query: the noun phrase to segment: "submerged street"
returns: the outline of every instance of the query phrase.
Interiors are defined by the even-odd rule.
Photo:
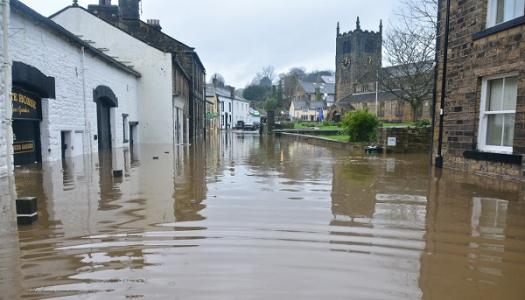
[[[15,173],[18,196],[37,196],[40,218],[34,225],[2,234],[0,246],[0,299],[142,299],[506,299],[522,299],[525,294],[525,203],[520,184],[445,171],[433,175],[428,155],[364,156],[312,145],[289,138],[262,137],[254,134],[228,133],[212,137],[192,147],[142,146],[100,160],[90,156],[42,166],[18,168]],[[112,178],[112,167],[117,159],[124,165],[124,177]]]

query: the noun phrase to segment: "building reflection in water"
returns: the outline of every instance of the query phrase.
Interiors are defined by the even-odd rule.
[[[33,226],[21,228],[10,247],[0,245],[0,268],[17,270],[8,276],[0,275],[0,287],[13,286],[15,296],[36,297],[55,297],[92,293],[100,298],[137,298],[155,294],[185,298],[197,295],[207,298],[256,295],[263,299],[286,298],[302,290],[304,298],[336,298],[467,299],[487,298],[502,299],[519,299],[525,292],[521,279],[525,273],[525,207],[520,186],[452,173],[433,174],[427,169],[428,157],[424,155],[364,156],[307,144],[293,139],[228,133],[210,137],[205,141],[197,141],[194,146],[146,145],[134,147],[127,151],[116,151],[110,156],[74,158],[63,163],[16,169],[18,196],[38,196],[40,206],[40,220]],[[124,178],[113,178],[112,169],[124,169]]]
[[[525,259],[522,254],[525,249],[523,230],[525,222],[522,218],[525,208],[521,195],[521,184],[449,172],[435,176],[429,190],[429,198],[427,224],[425,237],[426,247],[421,259],[420,286],[423,292],[423,299],[434,299],[438,296],[444,299],[522,299],[525,294],[525,287],[522,283],[523,266],[525,265]]]
[[[429,175],[422,165],[421,156],[415,156],[411,159],[399,160],[391,157],[386,159],[381,156],[364,156],[359,155],[348,155],[334,163],[332,182],[332,213],[331,230],[333,251],[350,253],[354,260],[367,260],[367,270],[361,273],[363,279],[355,278],[364,287],[370,284],[369,279],[373,278],[391,290],[393,296],[410,299],[421,297],[421,292],[417,283],[420,270],[419,257],[424,247],[424,233],[427,201],[425,187],[429,180]]]

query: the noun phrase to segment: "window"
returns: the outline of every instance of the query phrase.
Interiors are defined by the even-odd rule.
[[[224,112],[224,102],[221,102],[220,104],[221,112]]]
[[[487,27],[491,27],[505,22],[524,15],[525,9],[525,0],[488,0]]]
[[[480,121],[478,143],[479,150],[490,152],[507,153],[511,154],[513,151],[513,146],[517,92],[518,76],[501,77],[484,78],[482,84],[482,96],[480,110]]]
[[[229,104],[229,112],[233,111],[232,110],[232,103],[231,102],[227,103]]]
[[[122,114],[123,122],[123,143],[127,143],[129,141],[128,138],[128,114]]]

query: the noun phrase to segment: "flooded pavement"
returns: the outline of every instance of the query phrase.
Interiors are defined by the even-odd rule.
[[[213,138],[194,147],[144,146],[100,160],[87,157],[30,169],[16,169],[17,196],[38,196],[40,219],[35,225],[21,228],[16,232],[0,230],[0,299],[318,299],[525,299],[525,203],[520,184],[448,172],[432,174],[427,155],[409,155],[365,157],[311,145],[288,138],[263,138],[256,135],[231,134]],[[112,178],[112,168],[117,164],[123,165],[124,178]]]

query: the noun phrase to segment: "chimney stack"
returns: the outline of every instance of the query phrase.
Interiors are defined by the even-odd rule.
[[[162,27],[160,25],[160,20],[156,19],[148,19],[147,22],[147,24],[156,30],[161,31],[162,29]]]
[[[142,0],[119,0],[119,6],[121,18],[127,20],[138,20],[140,19],[139,6],[139,2]]]
[[[111,6],[111,0],[99,0],[99,6]]]

